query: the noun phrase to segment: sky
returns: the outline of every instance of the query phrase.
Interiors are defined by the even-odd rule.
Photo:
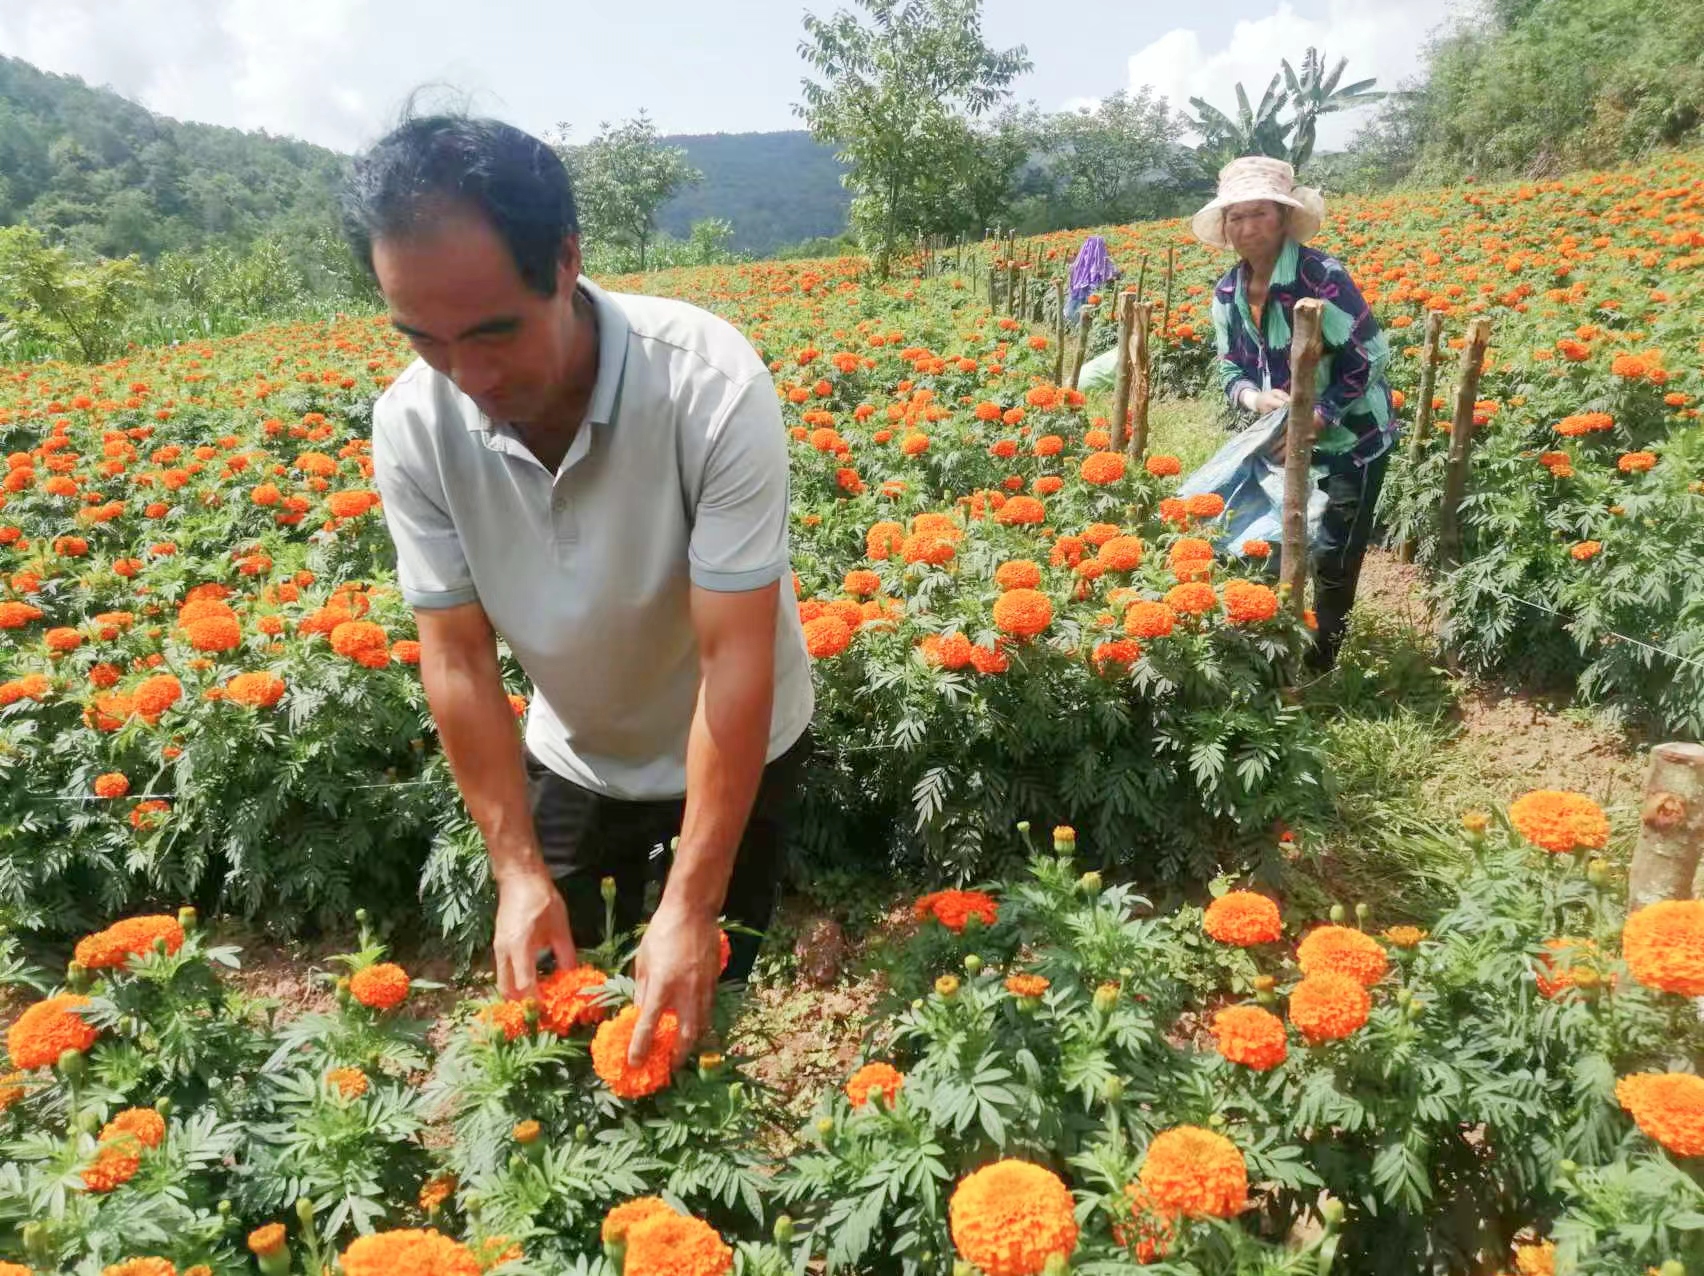
[[[600,124],[647,111],[663,133],[767,131],[802,126],[792,109],[806,67],[797,51],[806,9],[827,15],[839,0],[650,0],[589,4],[579,0],[40,0],[0,0],[0,52],[122,93],[165,115],[301,138],[343,151],[357,150],[397,119],[411,92],[425,87],[429,102],[462,105],[541,133],[566,122],[572,141],[588,140]],[[1015,86],[1018,99],[1052,111],[1146,84],[1181,108],[1197,93],[1229,112],[1239,78],[1256,97],[1283,56],[1296,64],[1310,43],[1349,60],[1349,79],[1377,76],[1389,88],[1415,72],[1426,35],[1473,0],[1197,0],[1178,6],[1129,0],[984,0],[984,35],[998,49],[1024,44],[1035,68]],[[1341,146],[1366,114],[1362,112],[1323,121],[1320,146]]]

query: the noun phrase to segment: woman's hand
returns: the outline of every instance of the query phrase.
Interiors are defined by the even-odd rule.
[[[1290,397],[1287,391],[1281,388],[1255,392],[1252,398],[1252,411],[1257,415],[1264,415],[1288,405]]]

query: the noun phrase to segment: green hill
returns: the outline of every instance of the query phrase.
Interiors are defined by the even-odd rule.
[[[667,203],[659,214],[660,229],[683,238],[694,221],[717,216],[734,226],[732,245],[736,250],[761,256],[783,245],[815,237],[837,235],[846,229],[850,193],[840,184],[842,168],[831,149],[816,142],[805,131],[667,136],[664,142],[685,149],[692,165],[704,173],[704,181]]]

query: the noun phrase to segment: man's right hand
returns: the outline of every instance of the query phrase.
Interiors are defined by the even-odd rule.
[[[549,948],[561,970],[576,966],[576,951],[563,898],[548,874],[540,867],[499,877],[499,898],[495,921],[494,955],[499,994],[506,999],[522,999],[534,996],[537,990],[537,957],[541,951]]]

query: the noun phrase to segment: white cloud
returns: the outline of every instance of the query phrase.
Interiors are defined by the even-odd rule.
[[[1393,89],[1419,69],[1421,52],[1428,35],[1461,7],[1456,0],[1329,0],[1327,15],[1321,19],[1300,16],[1288,0],[1281,0],[1275,12],[1261,18],[1237,21],[1226,36],[1190,28],[1173,28],[1129,58],[1130,88],[1149,86],[1177,109],[1192,114],[1188,99],[1198,95],[1228,114],[1235,113],[1234,83],[1241,82],[1255,106],[1282,57],[1298,68],[1307,47],[1319,47],[1331,64],[1347,56],[1346,83],[1377,76],[1379,89]],[[1323,150],[1341,147],[1368,116],[1366,109],[1327,116],[1319,122],[1319,145]]]
[[[368,0],[293,0],[283,8],[273,0],[7,0],[0,10],[0,50],[48,70],[78,75],[95,86],[108,86],[162,114],[299,137],[350,150],[374,131],[375,111],[360,89],[363,51],[370,57]]]

